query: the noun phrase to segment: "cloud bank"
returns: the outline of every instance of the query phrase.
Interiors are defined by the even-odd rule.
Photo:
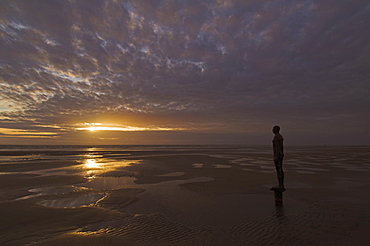
[[[1,52],[0,97],[0,137],[15,144],[21,137],[46,138],[64,143],[75,143],[82,133],[76,132],[77,124],[89,123],[114,124],[120,127],[137,127],[149,130],[145,133],[120,133],[115,143],[183,143],[215,143],[261,143],[265,141],[273,124],[280,124],[294,143],[341,143],[350,137],[350,143],[369,143],[367,129],[369,124],[370,64],[370,3],[366,1],[320,1],[308,0],[288,1],[284,0],[266,1],[253,0],[167,1],[163,0],[91,1],[56,1],[0,1],[0,48]],[[87,142],[103,138],[98,133],[83,140]],[[106,134],[106,139],[114,139]]]

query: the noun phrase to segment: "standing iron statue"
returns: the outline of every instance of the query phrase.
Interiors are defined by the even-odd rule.
[[[282,190],[280,191],[285,191],[284,182],[283,162],[284,154],[284,148],[283,143],[284,139],[282,135],[280,133],[280,127],[276,125],[275,125],[272,130],[272,131],[275,135],[272,141],[273,142],[273,146],[274,162],[277,174],[278,184],[279,184],[278,189]]]

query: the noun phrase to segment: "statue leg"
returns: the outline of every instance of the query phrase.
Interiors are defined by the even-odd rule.
[[[275,161],[275,166],[277,174],[278,184],[279,182],[279,188],[284,189],[285,189],[284,184],[284,174],[282,166],[282,160],[277,160],[279,161]]]

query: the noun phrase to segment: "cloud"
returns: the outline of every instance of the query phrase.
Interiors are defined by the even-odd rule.
[[[147,125],[153,125],[157,118],[162,118],[161,128],[176,124],[181,128],[195,129],[189,125],[213,127],[222,125],[222,131],[247,130],[264,131],[272,122],[281,122],[299,131],[296,126],[315,119],[320,119],[307,129],[325,131],[341,121],[345,130],[352,123],[362,130],[369,121],[367,106],[369,102],[369,42],[370,4],[365,1],[343,1],[339,2],[306,0],[292,1],[279,0],[271,1],[128,1],[39,1],[35,4],[28,1],[3,1],[0,20],[0,47],[1,51],[0,98],[1,117],[15,124],[20,121],[25,122],[24,129],[32,128],[34,124],[60,124],[72,118],[79,118],[81,123],[93,115],[117,115],[115,120],[132,119],[128,125],[139,124],[137,119],[145,115]]]

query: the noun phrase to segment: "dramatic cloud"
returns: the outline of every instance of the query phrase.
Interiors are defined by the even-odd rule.
[[[23,143],[29,139],[33,143],[112,143],[116,144],[145,143],[267,143],[272,125],[280,123],[287,138],[293,143],[369,144],[370,68],[370,5],[368,1],[275,0],[271,1],[249,0],[206,0],[129,0],[125,1],[83,0],[57,1],[25,0],[7,1],[0,2],[0,118],[0,136],[2,143]],[[86,126],[96,127],[95,131],[82,131]]]

